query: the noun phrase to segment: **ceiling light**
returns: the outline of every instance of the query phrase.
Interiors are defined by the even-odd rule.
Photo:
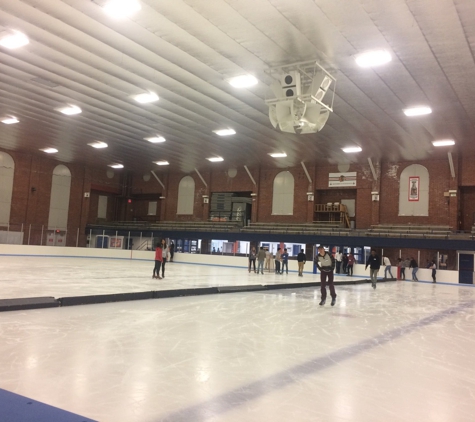
[[[209,160],[211,162],[219,162],[225,160],[221,157],[211,157],[206,159]]]
[[[418,106],[420,107],[416,107],[405,109],[403,110],[404,114],[409,117],[423,115],[431,114],[433,110],[429,107],[425,106]]]
[[[212,131],[216,134],[220,136],[227,136],[236,134],[236,133],[233,129],[227,128],[229,129],[224,129]]]
[[[19,122],[19,120],[14,116],[6,116],[1,119],[1,121],[2,123],[7,124],[14,124]]]
[[[144,138],[144,140],[146,140],[152,143],[162,143],[166,141],[166,139],[165,138],[161,136],[157,136],[157,137]]]
[[[26,35],[18,31],[14,30],[15,31],[4,31],[0,36],[0,45],[8,49],[15,49],[23,46],[29,43],[29,39]]]
[[[373,67],[381,65],[388,63],[392,59],[390,53],[386,50],[372,50],[356,55],[355,58],[356,63],[361,67]]]
[[[78,106],[74,105],[70,105],[67,107],[60,108],[54,109],[66,115],[72,115],[79,114],[83,111]]]
[[[228,83],[232,86],[236,88],[245,88],[253,86],[257,84],[258,82],[257,78],[251,75],[239,75],[241,76],[234,77],[227,80]]]
[[[131,16],[141,10],[141,4],[136,0],[110,0],[104,5],[104,10],[106,14],[115,19],[123,19]]]
[[[274,158],[280,158],[287,157],[287,154],[284,152],[280,152],[282,153],[269,153],[270,156]]]
[[[169,162],[167,161],[155,161],[154,163],[160,166],[170,165],[169,164]]]
[[[108,146],[108,144],[104,142],[100,141],[95,141],[97,142],[88,143],[88,145],[94,148],[98,149],[107,148]]]
[[[121,169],[125,167],[121,164],[115,163],[117,164],[113,164],[107,165],[110,167],[116,169]]]
[[[354,147],[348,147],[342,148],[343,152],[348,153],[362,152],[362,148],[358,146]]]
[[[152,92],[147,92],[149,93],[144,93],[136,95],[133,97],[135,101],[136,101],[141,104],[145,104],[153,102],[160,100],[159,99],[158,95]]]
[[[58,151],[57,149],[53,148],[44,148],[39,150],[49,154],[57,153]]]
[[[435,141],[432,142],[435,147],[446,146],[454,145],[456,141],[448,139],[447,140],[443,140]]]

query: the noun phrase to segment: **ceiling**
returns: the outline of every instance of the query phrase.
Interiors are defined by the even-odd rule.
[[[30,38],[30,44],[11,51],[0,46],[0,115],[15,115],[21,122],[13,125],[0,124],[0,148],[43,154],[39,148],[54,147],[60,151],[54,157],[61,161],[87,163],[94,166],[122,163],[126,170],[141,172],[159,168],[151,161],[168,160],[170,171],[261,165],[286,167],[315,162],[345,163],[372,160],[421,160],[444,156],[449,151],[473,151],[475,112],[475,0],[140,0],[142,9],[132,17],[121,21],[113,20],[104,13],[102,0],[7,0],[0,5],[0,28],[20,30]],[[314,59],[337,79],[333,111],[323,129],[316,134],[298,135],[279,132],[271,125],[265,100],[271,96],[269,68]],[[387,49],[393,55],[390,63],[376,68],[360,68],[355,64],[354,55],[373,48]],[[233,88],[226,79],[249,72],[258,78],[259,84],[246,90]],[[420,104],[429,105],[433,111],[431,115],[408,118],[401,109]],[[137,104],[131,96],[148,91],[156,92],[161,100],[147,105]],[[74,103],[84,111],[79,115],[65,116],[54,109]],[[453,138],[457,143],[452,149],[432,147],[431,140]],[[230,137],[218,137],[212,130],[231,127],[238,133]],[[157,134],[166,137],[166,143],[152,144],[142,139]],[[363,152],[350,155],[342,152],[341,147],[360,145]],[[99,139],[109,145],[108,149],[96,150],[86,144]],[[206,158],[215,155],[223,156],[224,163],[209,163]],[[285,150],[287,158],[273,159],[267,154]],[[56,86],[50,87],[34,81],[40,77]]]

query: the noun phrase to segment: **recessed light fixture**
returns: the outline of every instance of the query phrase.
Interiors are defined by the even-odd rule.
[[[14,124],[19,122],[19,120],[14,116],[6,116],[2,118],[1,117],[1,122],[5,124]]]
[[[280,158],[287,157],[287,154],[285,152],[281,152],[279,153],[271,153],[267,154],[274,158]]]
[[[213,132],[218,135],[221,136],[228,136],[236,134],[236,133],[233,129],[229,128],[228,129],[214,130]]]
[[[15,49],[23,46],[28,44],[29,40],[27,36],[19,31],[14,30],[12,31],[5,31],[0,34],[0,45],[8,49]]]
[[[79,114],[82,112],[81,108],[75,105],[68,105],[70,106],[54,109],[66,115],[72,115]]]
[[[348,147],[342,148],[343,152],[348,153],[352,153],[361,152],[362,150],[362,148],[358,146],[354,147]]]
[[[436,147],[446,146],[450,146],[455,144],[455,141],[450,139],[445,139],[447,140],[443,140],[433,141],[432,144]]]
[[[109,164],[108,166],[115,169],[121,169],[125,167],[121,164],[117,163],[113,164]]]
[[[123,19],[131,16],[141,10],[141,4],[136,0],[110,0],[104,5],[104,10],[106,14],[115,19]]]
[[[147,92],[149,93],[144,93],[133,96],[134,100],[141,104],[145,104],[157,101],[159,100],[159,98],[157,94],[152,92]]]
[[[39,150],[49,154],[57,153],[58,151],[57,149],[53,148],[44,148]]]
[[[169,162],[164,160],[162,161],[155,161],[154,163],[160,166],[164,166],[169,165]]]
[[[219,162],[225,160],[221,157],[217,156],[218,157],[210,157],[206,159],[209,160],[211,162]]]
[[[424,106],[419,106],[417,107],[409,108],[403,110],[404,114],[409,117],[415,116],[426,115],[432,113],[432,109],[430,107]]]
[[[361,53],[355,56],[355,60],[357,64],[361,67],[374,67],[382,65],[387,63],[392,60],[390,53],[386,50],[379,49],[381,50],[373,50]]]
[[[143,139],[149,141],[147,142],[156,143],[161,143],[166,142],[166,139],[162,136],[158,136],[154,137],[146,138]]]
[[[241,75],[228,79],[227,81],[230,85],[236,88],[245,88],[253,86],[257,84],[258,82],[257,78],[251,75]]]
[[[97,149],[107,148],[108,146],[108,144],[104,142],[100,141],[94,141],[96,142],[88,143],[89,147],[90,146]]]

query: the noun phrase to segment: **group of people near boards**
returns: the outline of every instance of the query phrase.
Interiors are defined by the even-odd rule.
[[[161,239],[160,241],[156,243],[155,248],[155,265],[153,270],[153,274],[152,278],[157,279],[161,279],[165,278],[165,266],[167,262],[173,262],[174,252],[174,244],[172,241],[168,247],[165,239]]]
[[[337,251],[334,255],[326,251],[324,246],[318,246],[318,252],[314,259],[315,264],[320,272],[321,288],[321,300],[319,305],[325,305],[327,294],[327,283],[330,291],[331,301],[331,306],[335,305],[337,296],[334,284],[334,275],[335,271],[340,274],[353,275],[353,266],[355,262],[355,257],[351,254],[343,254]],[[381,258],[373,248],[366,262],[365,266],[365,270],[370,269],[370,276],[373,289],[376,289],[378,272],[380,271],[381,266],[385,266],[384,275],[384,279],[394,279],[391,269],[392,265],[388,257]],[[253,271],[264,275],[264,269],[270,270],[270,266],[272,255],[266,247],[260,247],[258,253],[254,247],[250,250],[248,272]],[[279,246],[274,257],[276,274],[283,274],[284,269],[288,275],[288,263],[289,255],[287,249],[282,250]],[[412,268],[412,280],[417,281],[418,262],[413,258],[409,258],[405,260],[399,258],[398,263],[400,279],[405,280],[405,268]],[[303,269],[306,262],[306,256],[302,248],[297,257],[298,265],[298,275],[303,277]],[[436,264],[433,260],[428,267],[432,269],[432,275],[433,283],[436,283]],[[256,259],[258,263],[256,270]]]
[[[249,273],[253,271],[258,274],[264,274],[264,270],[271,270],[272,253],[269,252],[268,248],[260,247],[258,252],[252,246],[249,256],[249,264],[248,269]],[[288,274],[288,266],[289,254],[285,247],[283,251],[279,246],[274,257],[275,271],[276,274],[283,274],[285,269],[286,274]],[[298,275],[303,277],[303,269],[306,262],[306,256],[302,248],[300,252],[297,256],[298,268]],[[256,269],[256,259],[258,264]]]

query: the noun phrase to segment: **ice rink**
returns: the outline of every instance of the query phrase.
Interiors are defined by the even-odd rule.
[[[294,289],[148,300],[0,313],[0,388],[103,422],[214,421],[232,422],[253,421],[293,422],[318,421],[350,421],[355,422],[386,421],[471,422],[475,413],[475,291],[474,287],[399,281],[379,284],[375,291],[369,285],[337,286],[338,299],[335,307],[319,306],[319,288]],[[169,263],[164,280],[151,280],[152,262],[91,259],[0,257],[2,275],[1,298],[53,295],[62,296],[155,290],[160,282],[164,288],[248,284],[264,278],[266,284],[281,281],[319,281],[315,275],[257,275],[242,269]]]

